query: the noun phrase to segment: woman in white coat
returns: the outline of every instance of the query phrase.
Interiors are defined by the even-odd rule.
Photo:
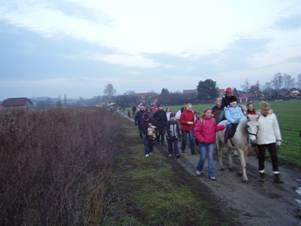
[[[265,150],[267,149],[269,152],[271,157],[274,177],[274,183],[281,183],[278,162],[277,150],[277,146],[280,146],[282,141],[281,134],[277,118],[275,114],[271,110],[269,103],[262,101],[260,104],[260,116],[258,120],[258,124],[257,143],[259,151],[258,158],[260,181],[264,182],[264,178]]]

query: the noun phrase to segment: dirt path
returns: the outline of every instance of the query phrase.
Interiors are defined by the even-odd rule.
[[[249,184],[242,183],[241,179],[239,163],[238,157],[234,158],[235,166],[233,170],[219,171],[217,165],[217,182],[209,181],[206,176],[196,177],[203,185],[211,191],[222,204],[219,208],[224,208],[232,211],[235,222],[239,222],[243,225],[282,225],[301,225],[301,170],[286,166],[280,165],[281,177],[285,184],[274,184],[272,180],[272,174],[270,161],[266,163],[266,178],[264,183],[258,181],[257,161],[254,156],[249,156],[247,170],[249,180]],[[176,161],[191,174],[194,175],[199,155],[192,155],[186,152]],[[166,151],[166,146],[156,146],[162,151]]]
[[[206,176],[199,178],[203,184],[209,188],[224,204],[223,208],[229,208],[233,210],[238,217],[237,221],[245,225],[301,225],[301,220],[300,205],[297,201],[301,196],[297,194],[296,190],[301,184],[296,179],[301,176],[301,172],[282,166],[280,167],[282,179],[284,180],[284,184],[280,185],[275,185],[272,181],[271,163],[266,164],[267,177],[264,183],[258,181],[257,162],[255,157],[249,157],[247,170],[250,182],[244,185],[241,181],[240,169],[238,159],[236,162],[236,167],[231,171],[227,170],[223,171],[217,171],[217,182],[215,183],[208,180]],[[193,156],[187,153],[184,153],[178,162],[189,172],[193,175],[198,160],[198,156]]]

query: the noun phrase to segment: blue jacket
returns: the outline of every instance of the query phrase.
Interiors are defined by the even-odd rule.
[[[231,123],[239,123],[239,122],[244,116],[244,115],[240,107],[239,106],[235,107],[233,107],[229,106],[224,108],[225,114],[226,119]]]

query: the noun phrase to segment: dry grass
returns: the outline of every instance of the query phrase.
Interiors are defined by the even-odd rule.
[[[105,110],[93,109],[55,109],[53,110],[1,112],[0,119],[0,225],[93,225],[99,223],[102,216],[102,200],[106,185],[111,175],[112,153],[118,134],[118,119]]]

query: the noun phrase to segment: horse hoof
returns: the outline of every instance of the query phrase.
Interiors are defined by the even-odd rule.
[[[249,181],[245,179],[244,179],[241,181],[245,184],[248,184]]]

